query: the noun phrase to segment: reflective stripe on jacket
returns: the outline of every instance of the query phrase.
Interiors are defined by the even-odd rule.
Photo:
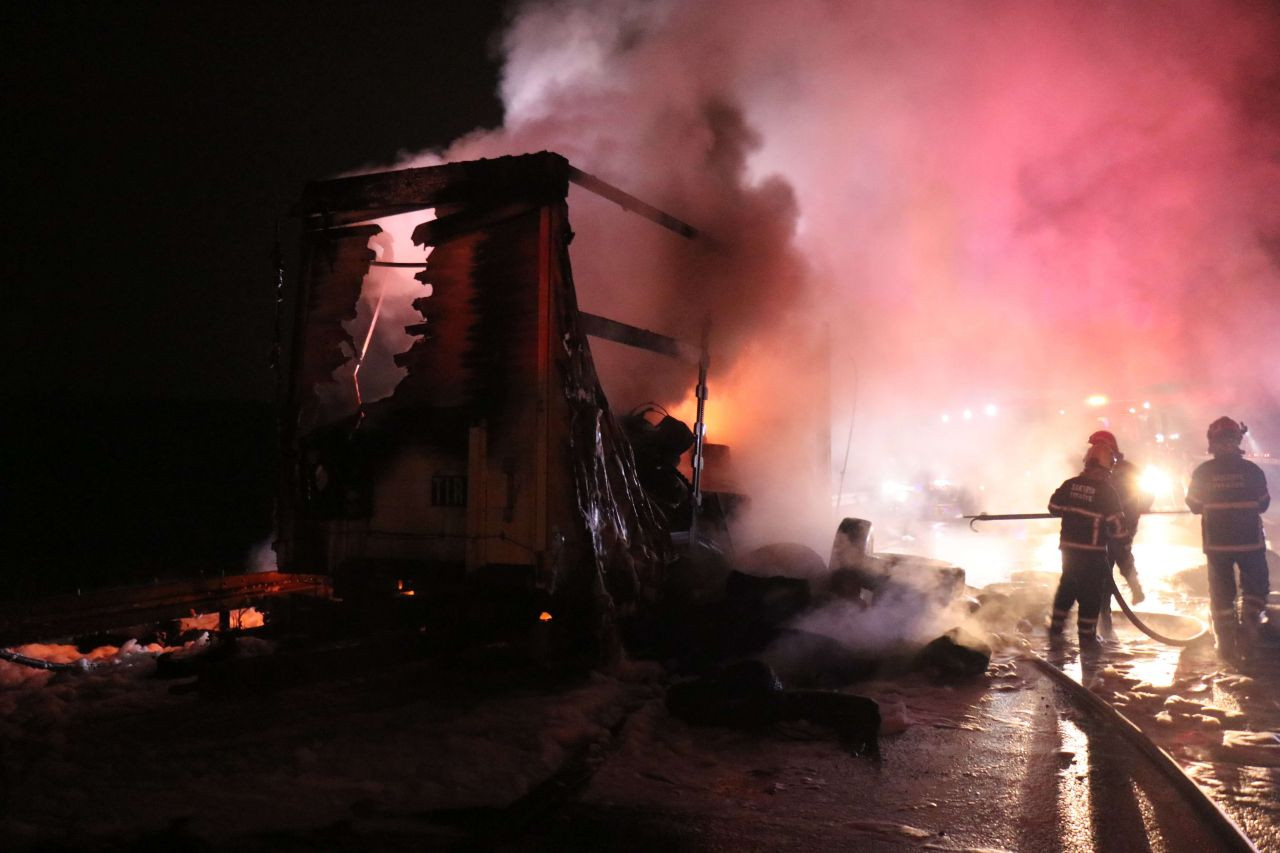
[[[1104,551],[1109,538],[1121,535],[1124,523],[1123,509],[1118,494],[1107,480],[1082,475],[1065,480],[1051,497],[1048,508],[1051,514],[1062,518],[1059,548]]]
[[[1185,501],[1193,513],[1201,515],[1203,547],[1205,552],[1246,552],[1266,547],[1261,517],[1268,507],[1270,499],[1265,476],[1261,468],[1236,454],[1222,454],[1199,465],[1193,473]]]

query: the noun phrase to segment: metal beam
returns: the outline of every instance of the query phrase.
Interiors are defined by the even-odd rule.
[[[691,364],[699,364],[703,358],[700,349],[674,338],[587,312],[579,311],[581,329],[585,334],[676,358]]]
[[[627,210],[650,220],[689,239],[697,238],[700,234],[697,229],[612,185],[569,164],[568,169],[568,180],[617,204]]]

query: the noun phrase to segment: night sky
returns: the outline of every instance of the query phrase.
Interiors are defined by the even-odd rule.
[[[500,2],[285,2],[266,3],[6,3],[3,11],[8,221],[4,322],[6,451],[0,461],[0,502],[9,528],[0,597],[27,597],[178,576],[243,571],[270,539],[276,461],[273,375],[269,366],[275,314],[273,243],[278,220],[292,289],[297,229],[286,215],[307,181],[394,161],[398,152],[442,147],[463,133],[502,123],[493,40],[506,14]]]
[[[4,4],[7,169],[10,226],[4,340],[10,354],[6,397],[270,400],[274,389],[268,365],[273,325],[272,233],[307,181],[394,159],[398,152],[440,147],[472,129],[501,124],[494,43],[505,16],[502,2],[287,2],[266,3],[74,3]],[[294,232],[286,219],[285,250],[294,252]]]

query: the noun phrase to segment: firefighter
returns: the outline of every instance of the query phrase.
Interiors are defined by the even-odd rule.
[[[1110,431],[1100,430],[1089,436],[1089,445],[1101,444],[1109,447],[1116,461],[1111,473],[1112,486],[1120,497],[1124,512],[1124,527],[1121,535],[1112,539],[1108,547],[1109,560],[1118,567],[1130,590],[1132,603],[1136,605],[1145,600],[1145,594],[1137,574],[1132,548],[1141,515],[1150,509],[1155,498],[1140,486],[1140,475],[1137,466],[1125,459],[1119,448],[1115,437]]]
[[[1211,458],[1194,469],[1186,498],[1190,511],[1201,516],[1203,546],[1208,566],[1212,623],[1220,656],[1229,660],[1248,655],[1254,649],[1269,591],[1266,545],[1261,516],[1269,507],[1269,495],[1264,473],[1258,466],[1242,457],[1241,442],[1248,427],[1224,416],[1209,425],[1207,435]],[[1237,620],[1235,566],[1239,566],[1241,601]]]
[[[1108,542],[1123,532],[1123,509],[1120,497],[1110,483],[1110,473],[1116,461],[1109,446],[1093,443],[1085,454],[1083,472],[1063,482],[1050,499],[1048,509],[1051,515],[1062,517],[1060,540],[1063,571],[1053,602],[1050,639],[1055,642],[1062,638],[1066,619],[1072,606],[1078,603],[1077,624],[1081,649],[1096,648],[1099,642],[1096,632],[1099,613],[1109,587],[1110,567],[1107,550]]]

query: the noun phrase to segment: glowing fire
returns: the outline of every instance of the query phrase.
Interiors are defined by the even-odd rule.
[[[538,617],[540,622],[547,622],[552,621],[553,617],[549,612],[543,611]]]
[[[732,420],[727,414],[728,400],[723,397],[712,394],[707,401],[705,411],[706,437],[708,441],[730,442],[725,435],[727,426]],[[669,415],[682,421],[689,425],[691,429],[696,422],[697,408],[697,400],[695,390],[691,388],[680,402],[666,407]]]
[[[230,610],[229,621],[232,629],[250,629],[265,626],[265,615],[253,607]],[[219,626],[219,613],[202,613],[180,619],[180,629],[183,633],[193,630],[216,631]]]

